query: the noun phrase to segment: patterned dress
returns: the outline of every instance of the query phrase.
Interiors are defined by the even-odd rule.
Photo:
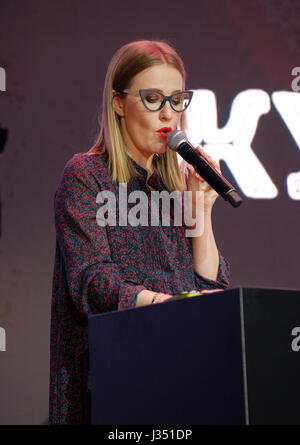
[[[135,226],[118,224],[119,192],[119,184],[112,182],[108,175],[106,158],[103,156],[80,153],[73,156],[65,166],[55,197],[56,248],[53,281],[50,359],[50,401],[49,424],[85,424],[90,422],[90,398],[88,342],[88,315],[127,308],[134,307],[138,293],[144,289],[175,295],[184,290],[218,289],[227,288],[229,281],[229,265],[221,254],[217,282],[198,276],[193,269],[192,251],[190,239],[185,236],[185,227],[172,224],[172,218],[169,226],[160,224],[156,226],[146,225]],[[147,181],[147,171],[131,160],[137,174],[127,183],[127,197],[133,191],[142,191],[149,199],[149,216],[151,202],[150,198],[151,192],[165,190],[157,173],[153,173]],[[116,197],[117,224],[104,227],[99,224],[98,211],[101,207],[98,196],[103,191],[113,192]],[[128,212],[133,208],[133,204],[128,204]]]

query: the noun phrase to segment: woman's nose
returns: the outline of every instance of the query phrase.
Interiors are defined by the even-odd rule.
[[[173,116],[173,111],[170,105],[169,101],[166,101],[163,108],[160,111],[160,119],[163,120],[171,120]]]

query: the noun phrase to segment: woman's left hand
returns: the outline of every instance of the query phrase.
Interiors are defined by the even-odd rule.
[[[195,171],[194,167],[184,161],[182,161],[184,165],[180,165],[183,169],[188,168],[189,172],[188,178],[186,182],[188,192],[189,191],[204,191],[204,205],[205,209],[211,209],[215,201],[218,196],[218,194],[199,174]],[[203,149],[198,146],[196,149],[205,159],[221,173],[220,167],[219,163],[214,160],[208,155],[207,155]],[[195,201],[193,198],[193,202]]]

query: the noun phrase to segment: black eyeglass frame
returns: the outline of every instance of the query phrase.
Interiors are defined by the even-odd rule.
[[[142,89],[138,91],[143,104],[147,110],[151,112],[155,112],[161,110],[164,106],[167,101],[169,101],[171,108],[176,112],[182,112],[186,110],[190,104],[191,101],[193,96],[193,91],[189,90],[185,90],[172,94],[174,95],[166,96],[156,90],[152,89]],[[145,101],[145,94],[146,94],[150,92],[154,92],[162,96],[163,100],[158,109],[155,110],[149,109]],[[177,110],[173,108],[171,100],[175,96],[176,96],[183,93],[188,93],[189,95],[189,101],[186,107],[182,110]],[[124,91],[117,92],[113,97],[120,94],[132,94],[127,91],[128,90],[122,90]]]
[[[165,96],[165,95],[155,90],[151,89],[140,89],[139,92],[143,104],[147,110],[151,112],[155,112],[161,110],[164,106],[167,101],[169,102],[172,109],[176,112],[182,112],[186,110],[190,104],[191,101],[193,96],[193,91],[187,90],[178,92],[173,94],[169,96]],[[159,95],[163,97],[163,100],[158,109],[153,110],[148,108],[148,107],[145,100],[145,95],[150,92],[154,92]],[[172,98],[183,93],[188,94],[189,96],[189,101],[185,108],[182,110],[177,110],[173,107],[172,102]]]

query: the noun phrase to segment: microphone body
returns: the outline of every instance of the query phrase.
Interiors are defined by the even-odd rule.
[[[167,138],[167,143],[169,148],[179,153],[185,161],[192,165],[200,176],[225,200],[227,200],[233,207],[237,207],[242,204],[242,199],[231,184],[223,177],[221,173],[202,156],[188,141],[186,135],[183,131],[175,130],[170,132]]]

